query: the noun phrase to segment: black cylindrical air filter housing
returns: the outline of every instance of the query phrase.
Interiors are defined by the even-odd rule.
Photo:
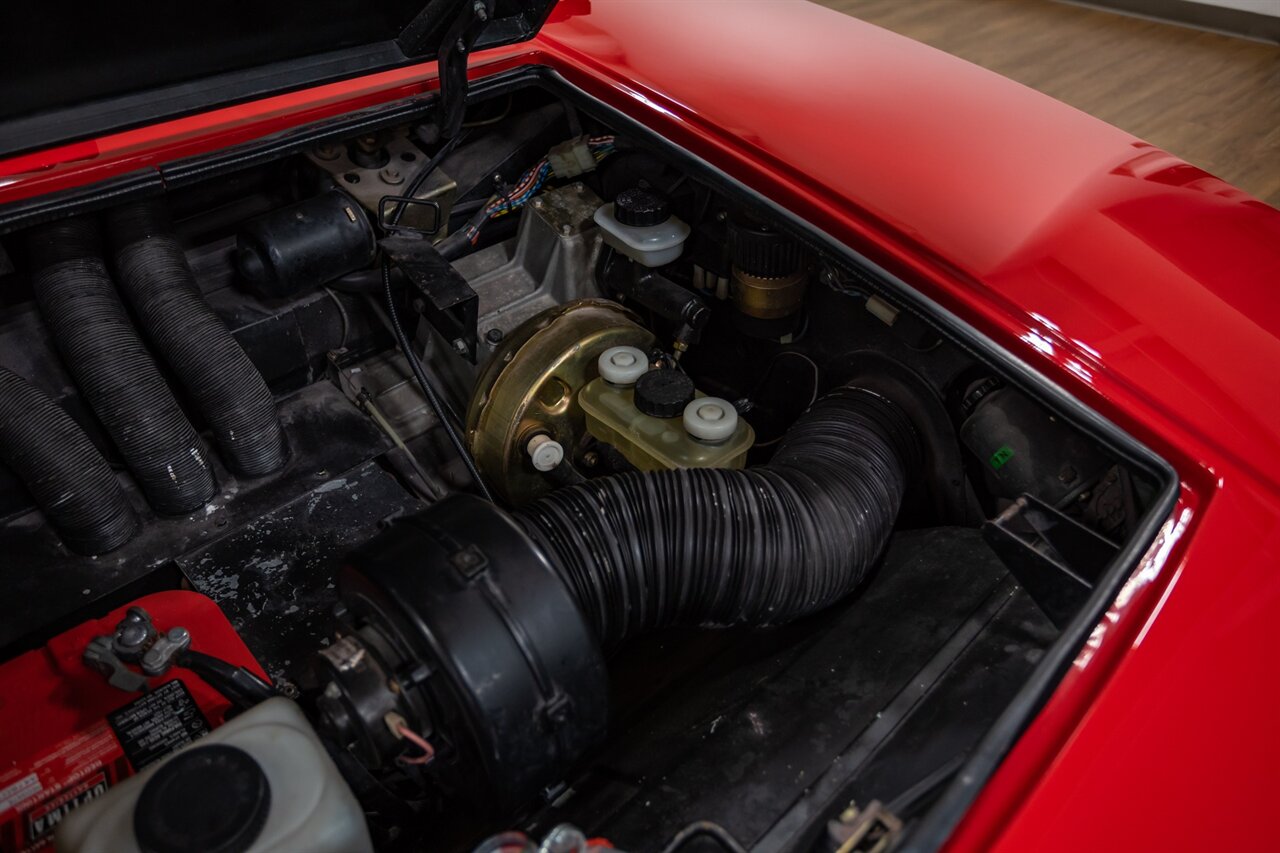
[[[151,505],[162,515],[180,515],[199,507],[213,496],[216,486],[207,451],[130,322],[103,262],[97,229],[90,219],[66,219],[34,229],[29,236],[33,288],[43,317],[64,360],[83,395],[121,453]]]
[[[376,248],[376,239],[372,226],[360,206],[344,192],[334,189],[312,198],[246,221],[237,237],[236,265],[241,277],[263,296],[274,298],[289,296],[308,288],[315,288],[372,263]]]
[[[607,672],[591,628],[551,565],[510,516],[490,502],[461,493],[434,505],[429,511],[397,521],[371,543],[352,555],[338,582],[351,630],[319,655],[323,692],[317,704],[323,729],[367,763],[378,767],[407,745],[388,739],[388,714],[400,714],[414,730],[438,744],[436,758],[425,770],[447,788],[469,793],[483,807],[508,811],[532,799],[606,732]],[[387,690],[388,674],[395,674],[396,691]]]

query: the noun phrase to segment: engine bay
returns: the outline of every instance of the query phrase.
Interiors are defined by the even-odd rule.
[[[1157,460],[1007,358],[998,357],[875,269],[673,147],[541,85],[473,96],[458,132],[443,135],[431,116],[325,139],[266,161],[0,236],[0,544],[4,582],[0,720],[0,842],[4,849],[121,850],[885,850],[905,840],[1032,681],[1075,623],[1131,568],[1168,489]]]

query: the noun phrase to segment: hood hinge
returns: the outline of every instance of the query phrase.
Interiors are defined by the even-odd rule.
[[[440,106],[437,116],[437,126],[443,139],[448,139],[457,134],[462,124],[468,90],[467,63],[473,46],[493,15],[496,0],[463,0],[457,14],[439,42],[437,51],[440,82]],[[422,55],[429,52],[432,46],[432,36],[437,29],[432,23],[439,20],[441,0],[433,0],[401,33],[397,41],[402,52],[407,56]]]

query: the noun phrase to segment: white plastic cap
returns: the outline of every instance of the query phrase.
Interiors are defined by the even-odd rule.
[[[528,443],[527,449],[535,469],[541,472],[548,472],[557,467],[564,459],[564,450],[561,444],[545,434],[535,435]]]
[[[726,400],[714,397],[700,397],[687,404],[683,414],[683,424],[686,431],[694,438],[709,442],[720,442],[726,440],[734,434],[738,423],[738,415],[732,404]]]
[[[626,386],[633,385],[649,368],[648,355],[643,351],[633,346],[616,346],[605,350],[598,358],[598,367],[601,377],[611,384]]]

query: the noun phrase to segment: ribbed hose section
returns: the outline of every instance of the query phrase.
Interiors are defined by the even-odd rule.
[[[108,228],[120,287],[149,339],[163,356],[207,420],[227,465],[236,473],[251,477],[263,476],[279,469],[287,459],[287,446],[273,397],[258,370],[203,298],[180,244],[169,232],[167,213],[157,201],[142,201],[116,208],[108,214]]]
[[[139,520],[108,464],[78,424],[44,392],[8,369],[0,368],[0,457],[22,481],[58,532],[67,548],[86,555],[103,555],[127,543],[138,530]]]
[[[43,316],[78,387],[120,451],[151,506],[160,514],[182,515],[204,504],[214,494],[215,484],[203,443],[181,410],[155,364],[130,323],[102,261],[96,228],[90,220],[68,219],[35,229],[30,237],[33,288]]]
[[[677,624],[710,626],[777,625],[832,605],[859,585],[887,542],[919,450],[907,416],[892,403],[868,391],[844,387],[821,399],[791,430],[768,465],[745,470],[691,469],[617,475],[558,490],[516,514],[523,527],[546,553],[606,646],[654,628]]]

